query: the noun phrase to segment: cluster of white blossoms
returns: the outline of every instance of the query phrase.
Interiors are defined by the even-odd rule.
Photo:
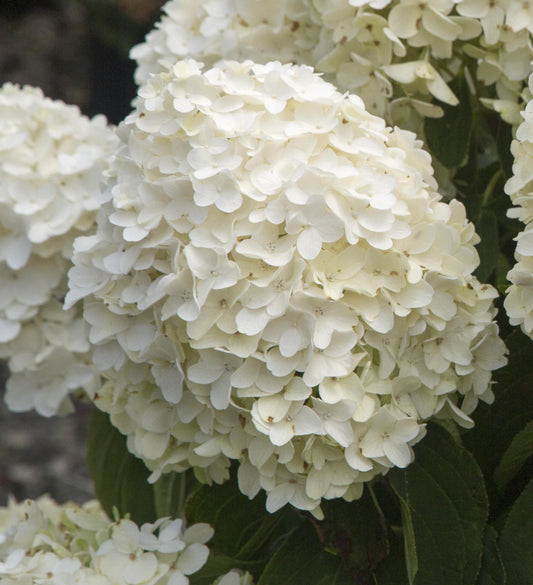
[[[112,165],[106,201],[97,219],[97,234],[77,238],[66,303],[70,307],[82,297],[96,364],[107,380],[91,397],[128,439],[128,448],[150,467],[153,480],[161,473],[193,467],[200,480],[222,482],[227,478],[230,459],[239,460],[239,489],[251,497],[264,488],[270,512],[288,503],[319,515],[321,498],[358,498],[366,481],[394,466],[405,467],[413,460],[412,445],[424,436],[426,420],[434,416],[452,418],[467,426],[478,400],[492,401],[491,371],[505,364],[505,349],[494,320],[496,291],[471,275],[479,261],[474,245],[479,240],[460,202],[444,203],[436,190],[430,158],[412,132],[388,128],[383,120],[367,112],[358,96],[341,94],[307,66],[224,62],[206,71],[194,60],[185,60],[152,77],[139,91],[136,110],[118,127],[123,145]]]
[[[251,59],[261,64],[273,60],[313,66],[342,91],[350,90],[362,98],[368,110],[395,124],[421,132],[423,117],[437,117],[443,114],[438,102],[455,105],[459,102],[448,85],[466,61],[474,59],[474,74],[483,84],[496,87],[491,98],[484,101],[511,123],[518,123],[523,91],[533,57],[533,10],[530,0],[496,0],[492,2],[475,0],[276,0],[274,4],[253,0],[203,0],[192,3],[185,0],[170,0],[164,7],[165,14],[143,43],[133,48],[130,55],[138,62],[136,79],[139,84],[145,83],[151,73],[160,71],[163,64],[190,57],[211,65],[222,59]]]
[[[139,526],[129,519],[112,522],[103,511],[97,501],[90,501],[82,506],[72,503],[60,505],[44,495],[36,501],[28,500],[20,504],[12,501],[0,509],[0,580],[3,585],[29,585],[35,583],[42,585],[189,585],[188,576],[200,570],[207,560],[209,549],[205,544],[213,535],[213,529],[207,524],[196,524],[185,528],[182,521],[165,518]],[[222,585],[241,585],[232,575],[239,577],[234,571]],[[243,580],[242,585],[250,583]]]
[[[184,58],[200,59],[208,68],[222,59],[244,60],[249,59],[260,64],[275,60],[300,64],[312,64],[314,51],[320,35],[320,23],[310,8],[308,0],[275,0],[267,5],[263,2],[236,0],[214,0],[195,3],[171,0],[163,6],[164,15],[147,36],[145,42],[132,48],[130,56],[138,62],[134,80],[140,85],[146,83],[151,74],[160,72],[167,61],[171,63]]]
[[[516,140],[512,142],[511,151],[514,157],[513,175],[506,184],[505,190],[516,207],[509,210],[508,215],[519,220],[525,224],[525,228],[516,238],[517,243],[515,252],[516,264],[508,274],[507,278],[512,284],[508,290],[504,305],[512,325],[520,325],[524,333],[533,338],[533,178],[532,173],[533,151],[533,100],[531,100],[522,114],[523,120],[516,133]],[[530,88],[533,92],[533,74],[529,80]]]
[[[77,107],[46,98],[40,89],[6,83],[0,90],[0,356],[8,360],[12,375],[8,383],[6,400],[11,410],[28,410],[32,408],[47,416],[68,409],[68,393],[76,388],[96,383],[96,375],[88,356],[87,327],[78,311],[62,312],[62,300],[66,291],[66,275],[71,264],[72,244],[75,237],[92,227],[100,201],[102,175],[117,144],[117,139],[102,115],[91,120],[81,115]]]

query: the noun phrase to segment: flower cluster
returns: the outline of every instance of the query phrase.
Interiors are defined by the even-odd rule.
[[[88,362],[86,354],[89,349],[85,324],[76,310],[62,312],[62,300],[66,291],[66,276],[70,263],[73,238],[92,227],[99,204],[100,186],[103,172],[118,141],[102,115],[91,120],[82,116],[78,108],[45,98],[40,89],[6,84],[0,90],[0,356],[8,359],[13,374],[8,384],[7,403],[12,410],[27,410],[35,407],[42,414],[48,416],[68,407],[67,394],[76,388],[97,383],[94,371]]]
[[[490,372],[506,362],[494,315],[494,288],[480,284],[472,274],[479,261],[474,246],[478,239],[459,202],[444,203],[436,190],[430,159],[413,133],[387,127],[383,120],[367,112],[358,96],[343,95],[307,66],[226,62],[205,71],[194,60],[185,60],[152,77],[139,91],[136,110],[119,127],[123,144],[111,168],[107,199],[98,216],[96,235],[77,238],[66,303],[70,306],[84,297],[84,317],[90,325],[90,341],[97,345],[93,358],[107,379],[92,398],[128,438],[128,448],[146,462],[156,478],[160,473],[192,467],[202,481],[225,481],[230,459],[240,460],[239,487],[252,498],[261,488],[267,491],[267,508],[272,512],[288,502],[319,515],[321,498],[358,498],[366,481],[394,466],[404,467],[413,460],[412,445],[424,436],[424,421],[433,416],[451,417],[466,426],[479,399],[491,402]]]
[[[178,59],[193,58],[201,60],[208,68],[221,59],[250,60],[260,63],[276,60],[301,64],[312,64],[314,50],[320,35],[320,24],[310,6],[308,0],[276,0],[268,5],[260,2],[244,2],[240,0],[213,0],[194,3],[171,0],[163,6],[164,16],[147,36],[145,42],[132,48],[130,55],[137,63],[135,79],[139,86],[147,82],[151,74],[161,71],[160,61],[173,63]]]
[[[95,500],[81,506],[71,503],[59,505],[45,495],[36,501],[28,500],[20,504],[10,501],[6,507],[0,508],[0,581],[5,585],[26,585],[33,582],[42,585],[72,584],[87,585],[186,585],[190,582],[187,576],[197,572],[206,562],[210,550],[205,544],[214,534],[209,524],[196,524],[184,529],[182,520],[160,519],[152,524],[146,523],[140,527],[128,519],[111,522]],[[240,582],[228,579],[228,585]]]
[[[524,333],[533,338],[533,178],[531,174],[531,165],[533,158],[533,100],[531,100],[522,114],[523,120],[516,133],[516,139],[512,144],[511,150],[514,157],[513,175],[506,184],[506,191],[516,207],[509,210],[508,215],[521,221],[525,224],[525,228],[516,238],[517,243],[515,253],[516,263],[507,276],[512,285],[508,289],[504,305],[512,325],[520,325]],[[529,80],[530,88],[533,92],[533,74]]]
[[[131,56],[139,62],[135,77],[139,84],[145,83],[150,73],[158,72],[163,62],[192,57],[210,65],[221,59],[251,59],[262,64],[274,60],[310,65],[322,72],[340,89],[353,91],[362,97],[368,110],[404,127],[420,132],[424,116],[437,117],[443,113],[437,102],[455,105],[459,102],[448,84],[467,61],[475,62],[475,74],[482,83],[496,88],[496,92],[485,103],[498,110],[508,122],[516,123],[533,51],[531,36],[533,29],[533,12],[528,4],[517,0],[496,0],[489,4],[475,0],[381,0],[277,0],[275,4],[234,0],[205,0],[195,3],[178,0],[170,0],[164,7],[165,15],[142,44],[132,48]]]

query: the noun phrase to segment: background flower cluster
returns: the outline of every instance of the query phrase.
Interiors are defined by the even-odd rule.
[[[458,99],[448,84],[469,59],[474,63],[472,74],[485,86],[494,86],[497,94],[486,101],[512,123],[520,123],[519,111],[530,95],[526,86],[533,54],[530,40],[533,24],[530,6],[518,0],[500,0],[490,3],[472,1],[430,0],[425,2],[398,0],[371,2],[364,0],[337,0],[330,2],[315,0],[278,0],[275,5],[234,0],[215,0],[194,4],[173,0],[164,5],[165,15],[143,43],[133,49],[131,55],[138,63],[136,79],[140,85],[166,60],[170,62],[180,58],[192,57],[211,65],[222,59],[251,59],[262,64],[274,60],[312,65],[343,91],[348,90],[362,97],[368,110],[383,117],[388,121],[421,132],[424,116],[437,117],[443,113],[438,103],[457,105]]]
[[[69,410],[69,393],[79,388],[90,388],[98,385],[98,376],[91,364],[86,325],[78,310],[63,311],[63,300],[67,286],[67,272],[71,265],[72,244],[76,236],[93,228],[96,212],[100,204],[99,195],[102,175],[116,149],[117,139],[103,115],[90,120],[81,114],[78,108],[45,97],[39,89],[27,86],[23,88],[7,83],[0,90],[0,286],[0,355],[7,360],[11,373],[7,386],[6,401],[9,408],[15,411],[34,409],[45,416]]]
[[[18,504],[12,501],[0,511],[0,559],[0,574],[5,585],[22,585],[30,582],[43,584],[72,583],[94,585],[150,584],[189,585],[188,575],[195,573],[205,564],[210,551],[205,543],[211,539],[213,531],[209,525],[200,523],[184,528],[182,519],[161,518],[152,524],[146,523],[139,527],[128,518],[111,522],[97,501],[90,501],[81,506],[69,502],[61,506],[45,495],[38,499]],[[216,581],[216,585],[250,585],[250,577],[238,571],[232,571]]]

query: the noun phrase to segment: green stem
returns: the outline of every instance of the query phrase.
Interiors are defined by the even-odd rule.
[[[378,513],[378,515],[382,518],[386,517],[385,516],[373,489],[371,485],[367,483],[367,488],[369,492],[372,499],[374,505]]]
[[[490,181],[486,188],[482,198],[481,204],[481,208],[487,207],[491,196],[494,191],[496,185],[500,179],[503,175],[503,169],[500,168],[493,176]]]

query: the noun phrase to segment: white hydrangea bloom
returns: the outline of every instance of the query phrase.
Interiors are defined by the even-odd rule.
[[[239,60],[250,59],[262,63],[275,59],[286,62],[308,63],[312,58],[312,52],[319,36],[319,26],[312,14],[307,0],[275,0],[266,5],[258,0],[210,0],[195,4],[185,1],[169,1],[163,7],[164,17],[149,34],[145,42],[131,49],[131,58],[137,61],[138,66],[134,76],[138,84],[143,85],[151,74],[159,70],[158,60],[175,60],[191,57],[199,58],[209,67],[222,58],[229,58]]]
[[[497,0],[489,5],[483,0],[386,0],[379,2],[364,0],[276,0],[275,4],[252,0],[204,0],[194,3],[183,0],[169,0],[163,7],[164,15],[143,43],[131,49],[131,57],[137,61],[136,80],[140,86],[167,64],[183,58],[194,58],[211,66],[221,59],[250,60],[260,63],[275,60],[313,66],[342,91],[348,90],[360,95],[369,111],[386,118],[389,122],[409,127],[417,132],[421,132],[423,117],[438,117],[443,114],[438,102],[456,105],[458,100],[447,84],[459,70],[467,54],[477,60],[476,76],[486,85],[495,85],[496,91],[493,97],[484,98],[484,104],[501,112],[506,120],[515,123],[524,82],[529,74],[533,51],[531,36],[533,32],[533,13],[528,3],[517,0]]]
[[[436,190],[430,159],[413,133],[387,127],[383,120],[366,112],[359,97],[342,94],[306,66],[227,62],[205,71],[193,60],[180,61],[140,89],[137,108],[118,129],[124,144],[114,163],[105,204],[99,213],[97,235],[77,238],[66,303],[70,306],[85,297],[84,316],[90,326],[90,341],[98,345],[93,358],[108,381],[91,396],[128,438],[128,449],[146,461],[155,478],[161,473],[193,467],[201,481],[225,481],[230,459],[240,460],[239,486],[250,498],[264,488],[269,511],[289,503],[318,515],[321,498],[359,498],[364,482],[394,466],[405,467],[413,460],[412,446],[424,435],[424,421],[435,415],[454,419],[465,426],[478,400],[492,401],[490,372],[506,362],[494,318],[494,288],[479,283],[472,274],[479,261],[474,246],[478,239],[459,202],[444,203]]]
[[[188,576],[198,571],[206,562],[209,550],[205,543],[213,536],[213,529],[208,524],[197,524],[185,529],[182,521],[163,517],[152,524],[145,524],[140,527],[130,520],[110,521],[96,500],[82,506],[72,503],[58,505],[46,495],[34,501],[30,500],[20,504],[10,501],[6,507],[0,508],[0,580],[7,585],[25,585],[29,583],[52,585],[59,583],[97,585],[189,585]]]
[[[101,115],[90,120],[82,115],[77,107],[48,99],[36,88],[19,86],[7,83],[0,91],[0,356],[7,359],[13,375],[8,383],[7,404],[13,410],[28,410],[32,408],[46,416],[69,410],[68,394],[75,389],[96,383],[97,374],[88,364],[88,343],[85,326],[76,309],[63,314],[61,306],[66,287],[66,273],[71,265],[72,243],[75,237],[93,226],[100,199],[102,175],[117,144],[117,139]]]
[[[512,283],[508,290],[504,305],[512,325],[519,325],[524,333],[533,338],[533,207],[531,162],[533,158],[533,100],[530,100],[522,114],[522,122],[516,133],[516,137],[511,146],[511,151],[514,157],[513,175],[506,184],[505,189],[515,207],[509,210],[508,215],[519,220],[525,224],[525,228],[516,238],[517,243],[515,253],[516,263],[507,276],[508,280]],[[529,79],[530,90],[533,90],[533,74]]]

